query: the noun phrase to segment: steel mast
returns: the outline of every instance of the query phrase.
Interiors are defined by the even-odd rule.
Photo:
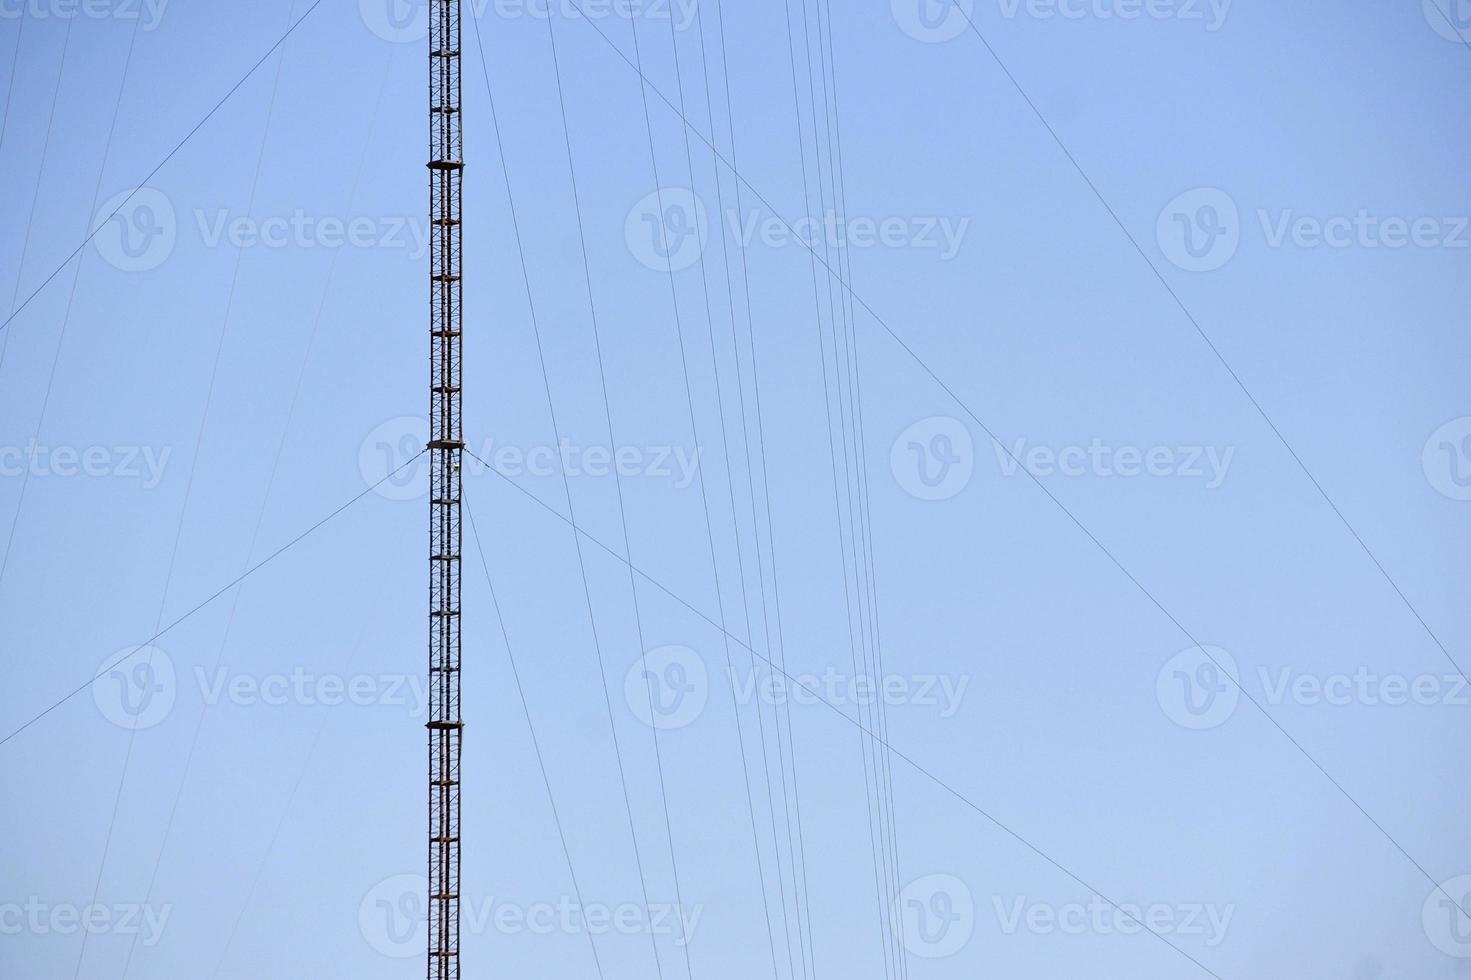
[[[461,345],[462,306],[461,199],[463,160],[461,105],[461,0],[429,0],[430,94],[430,238],[431,245],[430,410],[430,595],[429,840],[427,977],[431,980],[458,980],[460,973],[460,784],[463,725],[460,696],[461,638],[461,456],[463,451]]]

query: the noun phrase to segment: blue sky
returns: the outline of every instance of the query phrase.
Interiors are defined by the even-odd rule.
[[[1462,977],[1471,944],[1442,900],[1471,895],[1464,683],[1471,416],[1465,87],[1471,9],[1416,3],[1355,7],[1190,0],[903,0],[817,7],[769,0],[738,4],[485,1],[466,5],[466,439],[466,490],[504,622],[466,530],[465,970],[554,977],[650,975],[731,976]],[[324,0],[196,131],[195,127],[309,7],[294,2],[0,2],[0,70],[6,66],[0,283],[21,307],[0,333],[0,601],[4,735],[79,691],[0,746],[8,802],[0,846],[0,964],[16,976],[399,976],[422,968],[424,509],[420,459],[196,612],[199,604],[411,458],[423,439],[425,330],[423,9],[382,0]],[[869,834],[865,680],[849,630],[850,506],[834,485],[832,304],[851,299],[865,437],[849,466],[863,471],[881,640],[897,869]],[[816,28],[830,12],[845,223],[798,221],[832,206]],[[566,514],[565,471],[583,543],[588,599]],[[658,710],[638,700],[640,669],[655,673]],[[787,817],[792,764],[800,784],[801,830]],[[83,684],[186,613],[145,652]],[[843,245],[848,292],[826,275]]]

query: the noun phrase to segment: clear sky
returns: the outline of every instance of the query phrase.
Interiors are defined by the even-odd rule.
[[[1471,929],[1444,904],[1471,896],[1468,780],[1471,497],[1471,189],[1467,183],[1471,10],[1455,0],[1353,5],[1201,0],[745,0],[625,5],[604,0],[475,0],[465,25],[467,441],[467,492],[504,623],[466,528],[465,977],[761,977],[1430,978],[1467,976]],[[85,689],[89,680],[413,456],[425,436],[425,8],[399,0],[324,0],[195,132],[311,0],[1,0],[0,303],[0,363],[0,738],[77,692],[0,746],[0,977],[404,977],[423,971],[425,513],[420,459]],[[853,306],[863,451],[837,464],[866,487],[892,778],[892,838],[876,844],[855,657],[850,508],[829,453],[840,417],[830,304]],[[829,209],[839,175],[847,230],[830,238],[797,218]],[[559,462],[583,529],[584,592]],[[828,153],[828,118],[841,128],[841,174]],[[656,709],[640,699],[641,668],[655,675]],[[830,703],[781,681],[767,655]]]

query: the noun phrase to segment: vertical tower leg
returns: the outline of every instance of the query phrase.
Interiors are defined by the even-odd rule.
[[[430,215],[431,227],[430,432],[430,644],[429,797],[428,980],[458,980],[460,973],[460,766],[463,728],[460,698],[461,634],[461,457],[464,444],[461,415],[461,330],[462,316],[461,209],[462,155],[459,0],[429,0],[430,34]]]

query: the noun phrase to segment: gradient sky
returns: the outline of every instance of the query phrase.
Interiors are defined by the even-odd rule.
[[[722,61],[713,0],[670,0],[630,21],[610,3],[551,3],[608,395],[604,405],[544,4],[486,0],[466,28],[466,438],[516,485],[470,465],[467,489],[579,887],[574,888],[478,554],[466,529],[465,975],[595,977],[587,923],[563,914],[574,901],[625,925],[590,930],[605,977],[795,978],[783,937],[810,928],[812,966],[822,976],[884,976],[881,904],[901,908],[906,977],[1427,978],[1466,976],[1471,949],[1433,889],[1469,894],[1470,696],[1452,660],[1469,667],[1471,190],[1466,179],[1470,10],[1421,4],[964,0],[989,49],[939,0],[834,4],[833,39],[861,379],[874,566],[885,666],[897,693],[886,714],[893,759],[897,886],[875,886],[836,513],[810,252],[783,231],[818,195],[798,0],[795,92],[782,2],[725,3]],[[415,9],[396,0],[325,0],[151,178],[147,177],[305,10],[308,0],[0,1],[0,71],[13,55],[0,148],[0,286],[26,305],[0,333],[1,731],[11,733],[411,457],[425,425],[424,48]],[[424,498],[412,466],[158,639],[153,661],[133,659],[0,745],[0,975],[20,977],[304,977],[385,978],[423,971],[414,918],[423,871]],[[757,545],[769,600],[774,549],[788,672],[814,680],[851,720],[808,698],[789,705],[807,874],[798,921],[785,831],[751,740],[773,707],[752,691],[747,641],[766,656]],[[555,443],[487,91],[492,85],[529,279],[579,525],[621,554],[624,537],[613,478],[598,470],[611,409],[634,564],[688,605],[640,578],[636,624],[625,565],[585,543],[602,682],[560,476],[544,465]],[[629,813],[656,913],[677,895],[652,737],[635,696],[640,631],[670,698],[658,741],[689,956],[668,919],[646,917]],[[756,423],[738,245],[745,241],[773,534],[751,517],[738,394]],[[739,163],[743,213],[731,174],[652,92],[653,176],[630,25],[650,80]],[[1157,917],[1169,945],[1132,929],[1094,895]],[[652,235],[662,202],[679,306]],[[1277,724],[1216,677],[1203,644]],[[756,788],[747,808],[737,716]],[[625,810],[609,710],[631,801]]]

